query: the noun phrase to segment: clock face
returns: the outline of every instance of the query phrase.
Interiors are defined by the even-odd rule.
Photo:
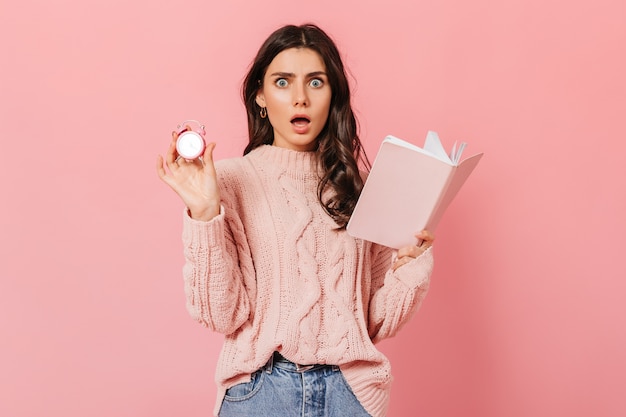
[[[201,155],[204,150],[205,145],[202,137],[197,133],[193,131],[185,131],[178,137],[176,146],[178,154],[182,157],[189,160],[194,159]]]

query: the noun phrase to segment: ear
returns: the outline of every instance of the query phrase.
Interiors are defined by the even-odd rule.
[[[261,108],[266,107],[265,98],[263,93],[262,90],[259,90],[256,97],[256,102]]]

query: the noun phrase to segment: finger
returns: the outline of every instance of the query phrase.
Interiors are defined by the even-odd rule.
[[[180,135],[185,132],[191,130],[191,129],[187,124],[182,130],[176,131],[172,131],[172,138],[175,140],[177,140]]]
[[[160,179],[161,178],[162,179],[167,175],[163,164],[163,157],[160,155],[157,156],[156,167],[157,173]]]
[[[423,253],[425,250],[432,246],[432,240],[419,239],[416,247],[419,251],[419,254]]]
[[[401,257],[403,258],[398,258],[392,267],[392,270],[395,271],[400,267],[406,264],[412,260],[414,259],[411,257]]]
[[[421,240],[430,242],[434,241],[434,235],[429,231],[425,229],[415,235],[415,237]]]
[[[156,167],[157,173],[160,179],[171,187],[172,187],[171,179],[167,174],[166,169],[165,171],[163,159],[161,155],[158,155],[157,160]]]
[[[167,166],[171,169],[176,166],[176,161],[178,157],[178,154],[176,150],[176,141],[172,140],[168,149],[168,151],[166,155],[166,162]]]
[[[421,248],[425,249],[431,246],[434,240],[434,236],[433,235],[430,231],[426,230],[422,230],[422,231],[416,234],[415,235],[415,236],[417,240],[417,246]]]
[[[397,256],[398,258],[411,257],[416,258],[419,254],[418,247],[414,245],[409,245],[411,246],[406,246],[399,249],[398,252]]]
[[[210,167],[211,173],[215,174],[214,166],[213,153],[214,150],[216,146],[216,143],[212,142],[207,145],[201,158],[204,163],[204,165]]]
[[[211,162],[213,161],[213,157],[212,153],[216,146],[216,142],[211,142],[207,144],[203,154],[203,159],[207,162]]]

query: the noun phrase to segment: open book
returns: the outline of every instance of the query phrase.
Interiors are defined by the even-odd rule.
[[[367,240],[397,249],[404,246],[416,244],[415,234],[425,228],[433,233],[444,212],[476,166],[483,154],[479,153],[461,161],[461,156],[466,143],[454,144],[449,155],[445,150],[436,132],[428,131],[423,149],[417,146],[392,136],[386,136],[381,145],[354,211],[347,226],[347,231],[351,236]]]

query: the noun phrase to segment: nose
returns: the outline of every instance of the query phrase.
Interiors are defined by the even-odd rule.
[[[308,106],[309,102],[308,101],[308,97],[305,84],[298,83],[294,85],[293,94],[293,106]]]

